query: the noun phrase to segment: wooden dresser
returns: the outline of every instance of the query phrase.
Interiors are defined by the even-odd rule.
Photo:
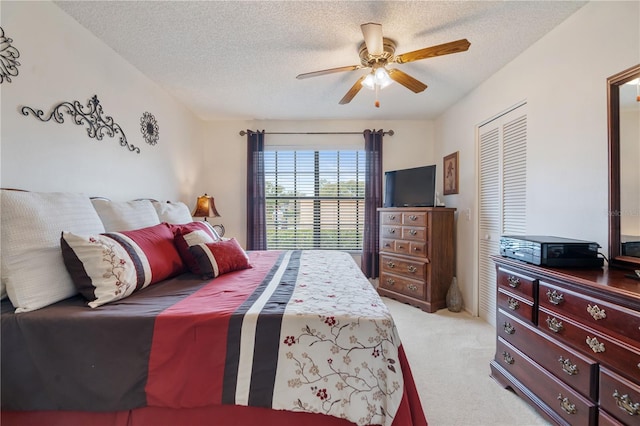
[[[454,208],[410,208],[378,208],[380,219],[380,276],[378,290],[379,294],[416,306],[427,312],[434,312],[446,306],[446,294],[454,275],[455,260],[454,241]]]
[[[625,277],[630,271],[603,268],[589,269],[561,269],[540,267],[501,257],[494,257],[497,270],[497,342],[495,358],[491,363],[491,376],[505,387],[509,387],[529,402],[548,420],[563,425],[640,425],[640,281]]]

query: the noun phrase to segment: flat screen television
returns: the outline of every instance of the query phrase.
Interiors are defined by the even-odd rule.
[[[390,171],[385,172],[385,190],[384,207],[434,207],[436,200],[436,165],[429,165],[420,167]]]

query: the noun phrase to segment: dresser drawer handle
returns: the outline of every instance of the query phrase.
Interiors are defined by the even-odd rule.
[[[547,324],[549,329],[555,333],[559,333],[560,332],[564,329],[562,321],[559,321],[557,318],[553,317],[554,318],[548,317],[546,321]]]
[[[511,326],[513,325],[508,322],[505,322],[504,325],[504,332],[507,334],[511,335],[515,333],[515,327]]]
[[[392,215],[388,216],[388,218],[390,221],[394,221],[396,218],[396,216],[395,215]]]
[[[413,284],[410,284],[406,287],[410,290],[414,292],[417,292],[418,288],[417,286]]]
[[[571,364],[571,363],[570,359],[564,359],[561,355],[558,361],[562,366],[562,370],[569,375],[576,375],[579,373],[578,366],[574,364]]]
[[[515,361],[511,354],[505,351],[503,351],[502,356],[503,354],[503,358],[506,363],[511,365],[514,364]]]
[[[388,262],[387,263],[388,267],[392,269],[395,268],[395,264],[391,261],[390,261]]]
[[[387,278],[386,281],[387,284],[391,286],[393,286],[395,284],[395,280],[394,280],[391,278]]]
[[[410,215],[409,218],[412,221],[416,221],[418,217],[415,215]]]
[[[412,229],[413,230],[409,230],[409,234],[413,236],[415,236],[417,233],[417,231]]]
[[[597,305],[594,305],[593,307],[589,304],[586,309],[589,314],[597,321],[606,318],[606,314],[604,309],[600,309]]]
[[[415,247],[412,249],[416,252],[421,251],[421,248],[417,247]]]
[[[508,279],[509,286],[513,288],[517,288],[520,284],[520,279],[516,277],[512,276],[509,276]]]
[[[604,343],[599,343],[596,337],[590,338],[592,337],[587,336],[586,341],[587,345],[591,348],[594,353],[601,353],[606,351]]]
[[[391,247],[391,244],[389,243],[385,243],[384,247],[389,248]]]
[[[389,228],[388,231],[388,233],[393,234],[395,234],[395,229],[393,228]]]
[[[519,307],[519,303],[516,299],[509,297],[507,301],[508,301],[508,305],[509,309],[516,311]]]
[[[415,266],[411,265],[407,267],[408,271],[408,272],[413,273],[414,273],[418,270],[417,269]]]
[[[612,396],[615,400],[618,407],[623,410],[628,414],[632,416],[640,414],[640,403],[634,403],[627,394],[621,395],[616,388]]]
[[[550,303],[555,305],[559,305],[564,302],[564,298],[563,294],[559,293],[555,290],[548,290],[546,294]]]
[[[564,398],[562,394],[559,394],[557,398],[557,399],[561,401],[560,406],[564,412],[565,411],[568,414],[572,415],[577,413],[577,410],[575,404],[571,403],[569,399],[565,397]]]

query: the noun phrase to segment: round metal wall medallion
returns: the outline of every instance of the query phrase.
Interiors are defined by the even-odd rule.
[[[140,120],[141,126],[141,131],[146,142],[151,145],[156,145],[158,141],[159,137],[159,130],[157,122],[154,116],[150,112],[145,112]]]

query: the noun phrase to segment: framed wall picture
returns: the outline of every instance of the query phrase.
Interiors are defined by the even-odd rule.
[[[459,152],[457,151],[451,154],[444,157],[443,164],[443,175],[444,179],[443,186],[443,195],[458,194],[459,192]]]

